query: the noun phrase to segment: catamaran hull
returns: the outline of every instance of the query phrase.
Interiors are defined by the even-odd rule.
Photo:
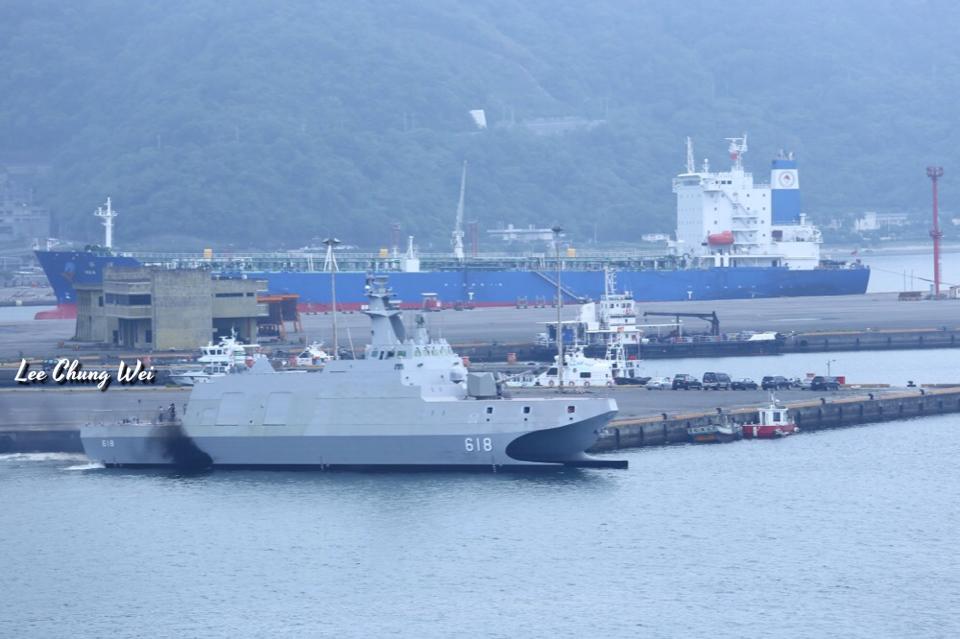
[[[179,426],[127,424],[87,425],[81,431],[81,441],[88,457],[109,467],[281,468],[290,469],[313,468],[492,468],[609,465],[583,454],[597,439],[616,411],[606,413],[553,428],[504,432],[453,432],[446,434],[351,435],[347,436],[311,435],[256,435],[237,428],[211,427],[189,435]],[[608,464],[623,467],[623,461]]]

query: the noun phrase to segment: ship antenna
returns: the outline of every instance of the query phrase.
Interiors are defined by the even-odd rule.
[[[733,169],[737,171],[742,171],[743,167],[742,162],[742,155],[748,150],[747,141],[747,135],[745,132],[742,137],[724,138],[730,142],[728,149],[730,157],[733,162]]]
[[[113,219],[117,216],[117,212],[112,209],[111,197],[108,197],[105,204],[106,208],[98,207],[94,214],[97,217],[102,218],[105,229],[104,247],[108,249],[112,249],[113,231]]]
[[[324,270],[329,270],[331,274],[331,306],[334,360],[339,360],[339,351],[337,321],[336,290],[336,273],[338,269],[333,249],[337,245],[341,243],[337,238],[327,238],[323,242],[327,247]]]
[[[455,226],[452,236],[453,252],[455,259],[461,262],[464,260],[464,252],[463,239],[464,235],[463,228],[464,203],[465,199],[465,187],[467,167],[466,159],[463,164],[458,205],[457,210]]]
[[[554,246],[556,255],[557,277],[556,281],[557,295],[556,301],[557,311],[557,329],[556,333],[558,389],[559,393],[564,393],[563,386],[564,382],[563,378],[564,356],[563,338],[562,307],[563,303],[561,278],[562,268],[562,264],[560,260],[560,236],[563,230],[558,224],[551,228],[554,238]]]
[[[692,138],[688,135],[686,138],[686,172],[689,174],[695,172],[695,164],[693,146]]]

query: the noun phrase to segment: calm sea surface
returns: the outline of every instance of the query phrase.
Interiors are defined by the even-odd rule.
[[[957,417],[939,417],[801,435],[780,441],[753,441],[714,446],[679,446],[621,453],[631,462],[630,470],[572,470],[548,475],[225,472],[193,477],[93,468],[81,458],[56,455],[0,456],[0,529],[4,534],[0,637],[452,637],[954,637],[960,635],[960,559],[956,539],[960,525],[960,441]]]
[[[862,254],[857,257],[872,268],[868,289],[869,293],[911,290],[929,291],[933,280],[933,263],[931,250],[921,252],[898,254]],[[960,252],[952,251],[941,253],[941,278],[945,286],[960,285]],[[838,255],[842,259],[851,259],[849,255]]]

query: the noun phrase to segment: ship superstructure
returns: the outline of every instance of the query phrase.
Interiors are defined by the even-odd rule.
[[[687,169],[673,180],[673,190],[677,197],[677,253],[717,267],[753,266],[783,266],[793,270],[810,270],[820,266],[820,246],[822,239],[819,229],[808,223],[801,210],[797,164],[792,154],[781,152],[772,163],[770,183],[755,183],[753,175],[744,169],[743,156],[747,150],[747,137],[745,133],[742,137],[728,138],[731,167],[728,171],[712,172],[706,159],[698,171],[693,162],[692,141],[687,138]]]

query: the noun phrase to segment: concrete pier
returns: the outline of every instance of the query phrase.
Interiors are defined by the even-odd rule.
[[[813,400],[785,402],[792,420],[801,428],[801,432],[960,412],[960,387],[921,389],[915,391],[894,391],[852,394],[828,399],[824,397]],[[707,424],[717,417],[717,410],[669,416],[617,419],[609,425],[591,452],[603,452],[623,449],[689,442],[687,427]],[[755,408],[738,408],[723,411],[737,423],[750,423],[759,418]]]

